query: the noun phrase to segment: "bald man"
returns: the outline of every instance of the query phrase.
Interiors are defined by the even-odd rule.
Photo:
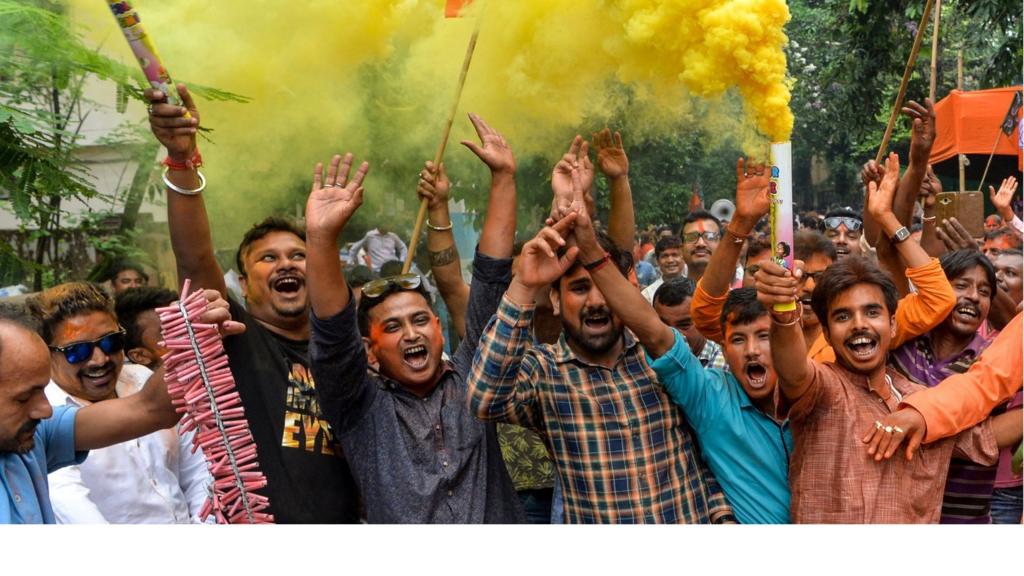
[[[83,407],[67,406],[51,407],[44,393],[50,378],[50,351],[40,336],[21,321],[5,313],[0,319],[0,456],[0,478],[6,497],[0,497],[0,524],[54,523],[55,519],[50,502],[47,478],[48,473],[85,460],[89,450],[102,448],[174,426],[180,417],[171,404],[163,377],[163,369],[158,369],[139,393],[123,398],[117,398]],[[219,299],[210,303],[200,321],[221,324],[223,332],[232,333],[244,328],[230,320],[226,302]]]

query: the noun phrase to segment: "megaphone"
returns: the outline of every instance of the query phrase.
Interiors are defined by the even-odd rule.
[[[711,206],[709,212],[721,221],[731,221],[736,209],[736,208],[733,202],[727,199],[718,199]]]

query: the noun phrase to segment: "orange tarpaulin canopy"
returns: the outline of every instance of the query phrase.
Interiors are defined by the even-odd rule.
[[[1020,123],[1022,110],[1017,111],[1018,124],[1009,136],[1001,132],[1000,127],[1010,108],[1016,93],[1022,90],[1021,86],[966,92],[955,90],[936,104],[936,124],[937,134],[930,158],[930,163],[935,164],[953,157],[958,153],[988,155],[992,153],[995,144],[995,155],[1012,155],[1018,157],[1018,168],[1023,164],[1020,143]]]

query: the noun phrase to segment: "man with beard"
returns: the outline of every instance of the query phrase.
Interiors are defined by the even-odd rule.
[[[877,422],[896,409],[903,398],[923,388],[886,367],[886,359],[894,331],[897,290],[891,278],[866,258],[849,257],[827,269],[814,291],[812,305],[838,358],[836,363],[821,363],[806,359],[797,297],[800,269],[791,272],[780,267],[763,267],[758,273],[758,295],[765,307],[797,303],[796,311],[779,312],[772,309],[771,348],[782,391],[780,406],[791,420],[795,445],[791,463],[792,517],[796,523],[918,523],[937,522],[941,506],[940,486],[945,482],[952,453],[987,466],[995,463],[999,452],[991,421],[935,446],[910,462],[898,461],[879,467],[863,449],[860,434],[872,420]],[[907,235],[891,210],[899,172],[898,157],[891,153],[881,185],[870,182],[867,204],[871,215],[907,261],[914,257],[906,247]],[[894,435],[903,431],[888,427],[884,432]]]
[[[335,246],[344,227],[362,203],[362,182],[370,166],[365,161],[349,181],[352,155],[334,156],[324,177],[322,164],[316,165],[306,211],[309,236],[309,281],[312,310],[311,360],[324,412],[339,436],[364,498],[369,523],[523,523],[523,509],[501,456],[495,425],[478,422],[466,408],[467,378],[477,340],[488,318],[492,315],[511,275],[515,203],[514,185],[494,195],[476,256],[466,315],[466,336],[449,363],[442,359],[444,339],[438,317],[431,310],[422,277],[411,273],[366,283],[357,311],[343,275]]]
[[[685,419],[653,374],[635,337],[623,329],[621,320],[609,310],[606,301],[591,279],[590,272],[612,263],[624,275],[628,273],[628,260],[606,235],[597,239],[606,254],[599,260],[582,265],[576,261],[576,246],[557,257],[579,211],[583,209],[582,186],[575,185],[577,198],[568,214],[551,226],[543,228],[522,250],[518,270],[479,343],[470,376],[469,406],[480,420],[506,422],[532,428],[544,437],[552,453],[564,496],[567,523],[700,523],[733,521],[731,510],[710,470],[706,469],[686,429]],[[537,293],[549,286],[552,307],[561,320],[563,332],[556,345],[534,344],[530,331]]]
[[[653,303],[654,295],[663,283],[672,279],[684,276],[685,270],[682,254],[682,243],[677,236],[669,236],[660,238],[655,246],[655,253],[661,275],[659,279],[647,286],[641,293],[649,303]]]
[[[699,281],[704,274],[713,253],[719,244],[721,238],[722,228],[720,221],[713,215],[703,210],[696,210],[691,212],[684,218],[680,235],[683,244],[682,249],[682,254],[686,267],[686,276],[695,282]]]
[[[594,269],[590,275],[612,310],[636,335],[646,352],[646,359],[675,403],[681,407],[694,430],[703,455],[741,523],[789,523],[788,461],[792,440],[786,423],[774,418],[776,378],[768,344],[770,321],[767,310],[758,302],[755,289],[738,289],[730,292],[720,319],[725,333],[725,353],[732,370],[702,366],[678,330],[659,321],[658,315],[646,306],[635,288],[614,267],[605,265]],[[605,254],[598,242],[588,216],[579,214],[574,232],[582,261],[602,261]],[[671,285],[665,284],[659,294]]]
[[[232,316],[248,327],[244,334],[224,340],[227,356],[254,440],[261,469],[269,482],[263,493],[267,494],[276,523],[353,523],[358,521],[358,493],[349,468],[326,421],[322,418],[313,380],[308,369],[309,308],[306,286],[306,248],[304,231],[284,219],[270,217],[247,231],[238,249],[236,260],[245,306],[230,299]],[[186,87],[178,85],[185,107],[168,104],[162,92],[147,90],[146,95],[151,103],[150,124],[155,136],[167,150],[166,169],[168,224],[180,283],[189,278],[194,286],[212,289],[229,298],[223,273],[216,259],[203,198],[199,171],[202,161],[195,141],[200,116]]]
[[[205,503],[211,480],[202,451],[192,451],[193,433],[180,435],[174,427],[150,433],[135,440],[93,451],[86,462],[53,472],[49,478],[51,499],[57,522],[64,524],[97,523],[146,523],[165,524],[198,522],[199,513]],[[124,371],[125,333],[114,314],[113,304],[106,292],[92,284],[77,282],[55,286],[30,299],[27,304],[41,326],[40,333],[51,350],[51,381],[45,391],[53,406],[87,406],[129,396],[139,391],[152,372],[139,366],[135,371]]]
[[[985,256],[974,250],[961,250],[948,253],[942,257],[941,264],[957,296],[956,306],[943,323],[930,332],[908,342],[891,353],[889,362],[905,376],[915,383],[931,387],[954,374],[966,372],[989,343],[979,333],[979,329],[986,319],[992,302],[996,280],[994,268]],[[955,457],[951,463],[943,504],[941,523],[991,524],[990,505],[997,470],[995,466],[981,466]]]
[[[140,392],[124,398],[114,398],[81,407],[71,405],[51,406],[44,392],[50,380],[51,354],[46,345],[21,314],[12,316],[0,309],[0,406],[0,482],[6,494],[0,498],[0,524],[23,523],[55,523],[49,496],[47,474],[73,464],[82,464],[89,451],[128,441],[175,425],[180,417],[169,399],[161,368],[152,376]],[[226,302],[211,302],[200,318],[200,322],[220,324],[223,333],[232,334],[245,327],[230,322]],[[76,341],[56,353],[78,355],[95,354],[95,348],[112,350],[117,347],[116,338],[96,341]]]

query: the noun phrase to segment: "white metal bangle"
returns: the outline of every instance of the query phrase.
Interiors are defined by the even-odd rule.
[[[432,225],[428,218],[426,220],[426,224],[429,229],[440,232],[452,230],[454,224],[451,222],[446,226],[439,227]]]
[[[163,182],[168,189],[180,194],[190,196],[199,195],[206,188],[206,180],[202,173],[197,168],[196,172],[200,180],[200,185],[197,189],[193,190],[184,189],[177,186],[168,179],[167,174],[170,168],[165,168],[162,175]]]

